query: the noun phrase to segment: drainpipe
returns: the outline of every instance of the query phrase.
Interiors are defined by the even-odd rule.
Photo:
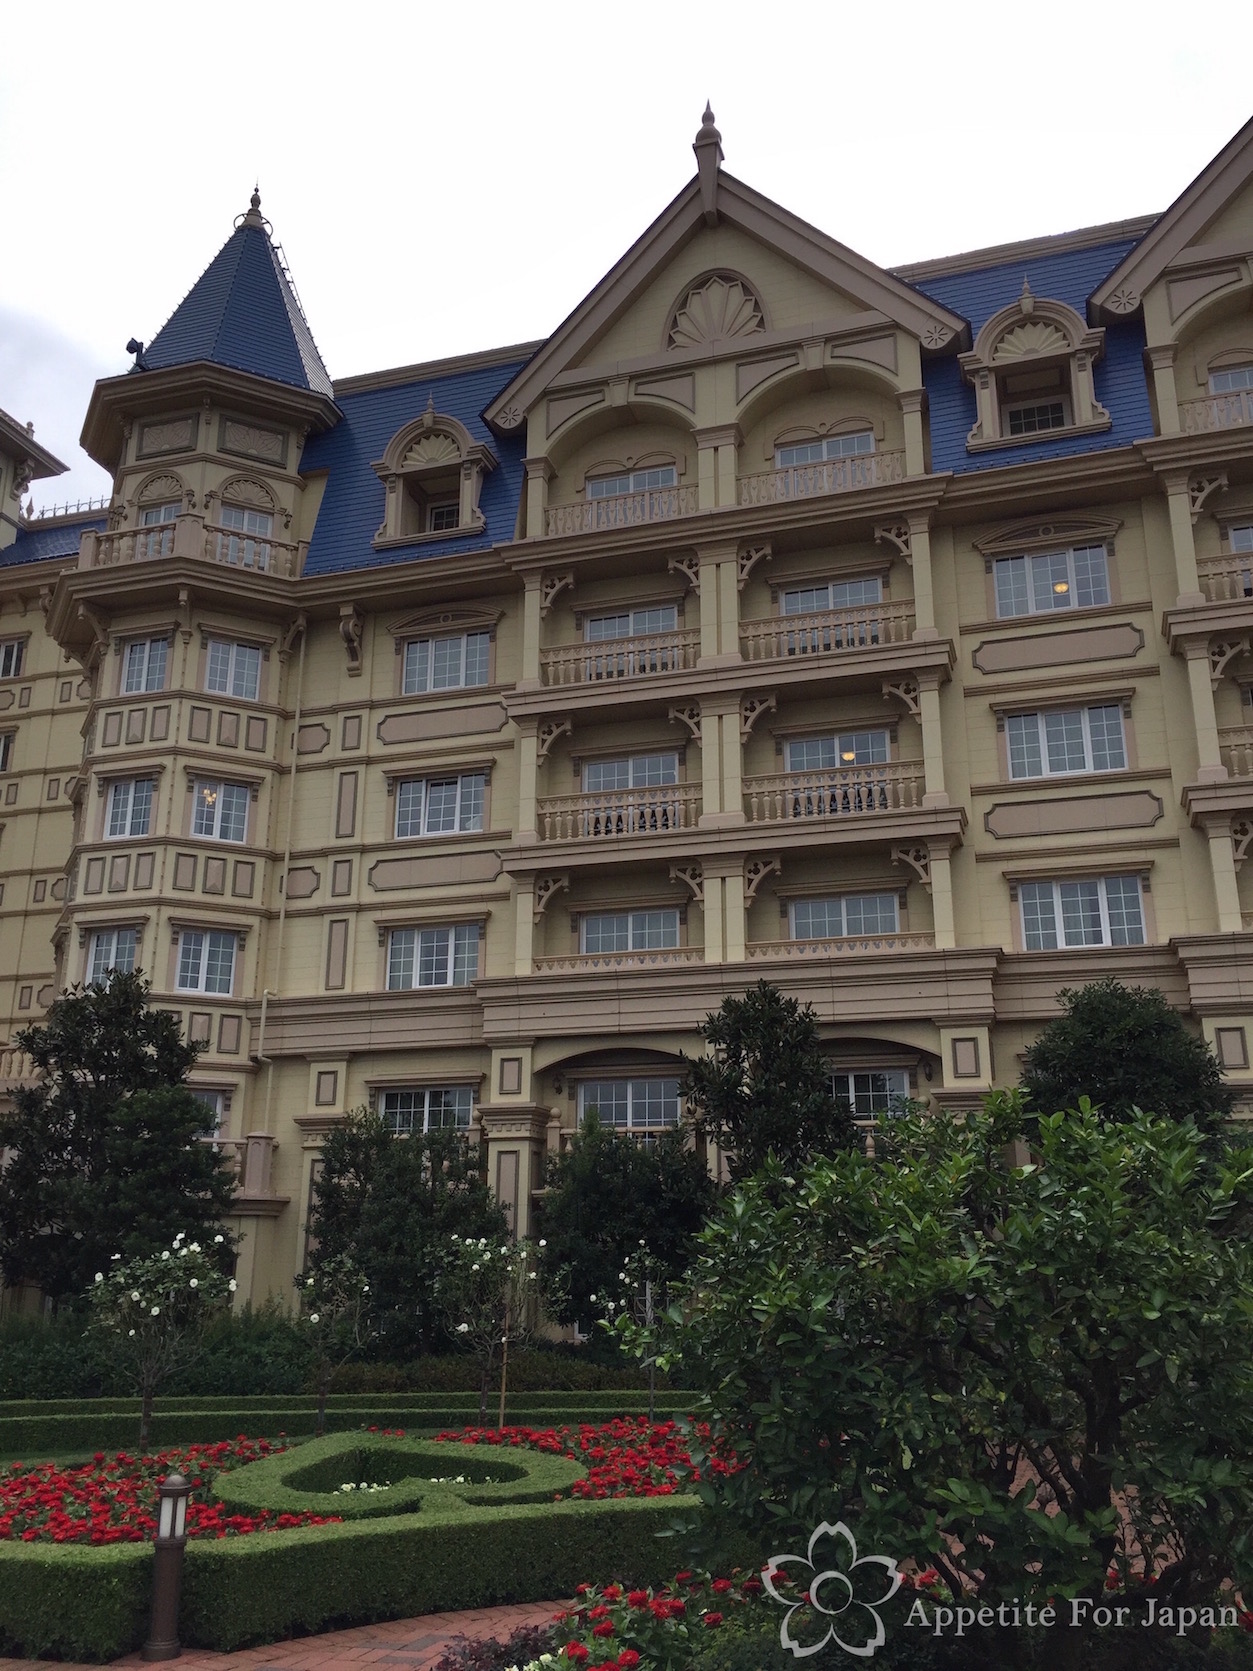
[[[275,971],[276,989],[263,988],[257,1055],[257,1060],[267,1066],[266,1089],[262,1130],[268,1134],[272,1133],[271,1116],[274,1070],[273,1060],[265,1054],[265,1037],[269,997],[278,997],[281,980],[287,906],[286,883],[292,849],[296,787],[296,768],[302,704],[303,676],[307,635],[306,617],[301,611],[297,617],[297,626],[300,633],[300,645],[294,713],[291,775],[284,850],[281,873],[281,897],[276,940]]]

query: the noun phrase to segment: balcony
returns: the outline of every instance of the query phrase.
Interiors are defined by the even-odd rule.
[[[781,503],[895,484],[905,480],[905,453],[901,451],[849,456],[806,465],[795,466],[740,478],[738,485],[738,502],[743,507]]]
[[[1246,601],[1253,598],[1253,553],[1236,553],[1198,560],[1198,567],[1200,586],[1207,599],[1212,602]]]
[[[695,485],[652,489],[605,498],[592,499],[576,504],[548,508],[546,519],[546,531],[549,536],[562,536],[614,530],[694,515],[698,509],[698,489]]]
[[[1253,778],[1253,728],[1246,727],[1220,728],[1219,739],[1221,757],[1231,777],[1237,779]]]
[[[1253,390],[1241,390],[1180,403],[1179,408],[1181,428],[1184,435],[1197,435],[1253,425]]]
[[[19,1088],[33,1086],[41,1076],[29,1055],[12,1046],[0,1047],[0,1097]]]
[[[749,824],[776,824],[794,821],[827,823],[921,808],[925,788],[924,769],[919,762],[895,762],[878,765],[859,765],[744,779],[745,811]]]
[[[294,543],[269,537],[261,539],[200,522],[200,518],[185,516],[161,527],[109,532],[88,531],[81,537],[79,569],[102,569],[127,564],[178,558],[188,558],[290,579],[299,574],[299,547]]]
[[[537,832],[541,842],[559,842],[603,839],[612,842],[624,837],[645,837],[695,828],[700,814],[700,794],[697,785],[674,784],[609,791],[598,791],[569,796],[540,798],[537,803]]]
[[[908,953],[933,950],[935,945],[934,935],[927,933],[901,934],[827,939],[788,940],[749,943],[746,949],[749,961],[789,960],[800,961],[813,958]]]
[[[803,614],[742,621],[739,630],[743,657],[749,662],[843,653],[911,640],[915,624],[912,599]]]
[[[546,686],[565,687],[662,676],[694,668],[699,655],[700,632],[692,629],[559,647],[541,652],[541,679]]]
[[[272,1178],[274,1153],[280,1145],[268,1134],[254,1133],[238,1139],[211,1137],[202,1139],[223,1154],[235,1187],[237,1207],[247,1203],[262,1211],[269,1207],[276,1211],[289,1198],[277,1196],[274,1192]]]
[[[623,970],[645,970],[704,963],[703,947],[680,947],[643,951],[630,951],[596,954],[575,954],[535,958],[534,967],[537,974],[579,974]]]

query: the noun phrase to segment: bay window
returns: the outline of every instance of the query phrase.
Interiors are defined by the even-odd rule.
[[[163,689],[165,685],[168,656],[168,642],[164,637],[145,640],[134,640],[127,644],[124,663],[122,689],[125,694],[148,692]]]
[[[207,643],[206,690],[211,693],[225,695],[241,700],[254,701],[258,698],[260,682],[261,650],[257,646],[210,638]]]
[[[241,843],[246,840],[247,814],[250,792],[247,785],[220,781],[197,779],[194,784],[193,834],[217,840]]]
[[[107,810],[106,834],[109,839],[146,836],[150,834],[155,780],[150,778],[118,779],[110,785]]]
[[[212,995],[228,995],[232,992],[237,940],[235,932],[211,930],[183,930],[180,935],[176,985],[178,990],[201,992]]]
[[[138,930],[131,928],[99,930],[91,936],[88,959],[88,982],[95,984],[104,983],[109,972],[130,973],[135,970],[138,942]]]

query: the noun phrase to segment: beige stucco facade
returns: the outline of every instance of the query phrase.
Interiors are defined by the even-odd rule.
[[[331,399],[202,362],[104,381],[93,396],[84,441],[116,479],[107,528],[84,533],[78,555],[0,567],[0,641],[24,640],[20,673],[0,680],[0,732],[14,735],[0,782],[0,1042],[42,1014],[57,989],[87,977],[96,935],[133,929],[156,996],[205,1047],[193,1079],[221,1099],[221,1136],[238,1156],[242,1296],[290,1295],[321,1136],[349,1110],[398,1090],[467,1087],[493,1184],[525,1232],[545,1162],[576,1126],[580,1083],[673,1078],[704,1014],[760,977],[815,1006],[835,1071],[889,1073],[932,1106],[963,1106],[1018,1077],[1021,1051],[1057,1007],[1057,991],[1107,974],[1159,987],[1213,1044],[1246,1106],[1253,1106],[1253,697],[1253,588],[1239,530],[1253,527],[1253,395],[1213,394],[1214,368],[1253,365],[1253,140],[1247,132],[1136,245],[1081,313],[1029,291],[977,331],[925,291],[963,259],[887,275],[726,176],[707,122],[692,185],[485,410],[496,437],[525,440],[525,482],[511,540],[314,575],[305,566],[327,479],[300,466],[305,441],[338,421]],[[422,507],[447,500],[471,529],[494,452],[434,408],[407,412],[377,464],[377,553],[412,542]],[[1125,443],[1079,453],[1061,443],[1110,428],[1093,379],[1107,326],[1143,317],[1150,425]],[[936,470],[925,365],[948,354],[974,394],[976,471]],[[1024,462],[1010,453],[1008,366],[1066,394],[1056,452]],[[1057,947],[1029,943],[1042,890],[1096,882],[1104,937],[1125,907],[1132,943],[1066,945],[1065,894],[1052,893]],[[481,780],[481,811],[461,830],[396,835],[405,784]],[[389,990],[399,934],[460,927],[458,982]],[[408,645],[487,639],[482,679],[416,690]],[[234,944],[229,992],[179,989],[187,937],[218,934]],[[871,932],[797,933],[798,903],[893,900]],[[585,923],[648,913],[667,944],[589,953]],[[511,350],[335,384],[347,396],[525,358]],[[1014,573],[1030,588],[1043,557],[1065,558],[1064,608],[1007,610]],[[194,833],[204,784],[245,789],[246,821],[231,835]],[[255,690],[207,689],[214,642],[257,652]],[[109,834],[114,783],[154,784],[145,834]],[[1001,265],[1110,242],[1106,228],[995,253]],[[257,508],[272,529],[251,551],[222,531],[223,505]],[[130,645],[166,644],[157,687],[125,690]],[[1070,770],[1050,769],[1048,716],[1083,733]],[[605,764],[646,758],[668,764],[620,785]],[[786,449],[831,441],[827,460],[800,470]],[[178,505],[153,544],[144,506]],[[1118,735],[1114,764],[1101,765],[1095,726]],[[17,469],[21,447],[0,433],[0,471]],[[1015,770],[1029,730],[1042,769]],[[825,738],[839,757],[797,766]],[[0,1061],[6,1083],[25,1072],[12,1049]]]

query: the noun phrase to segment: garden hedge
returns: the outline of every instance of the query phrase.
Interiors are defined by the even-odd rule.
[[[0,1652],[14,1655],[96,1661],[111,1660],[138,1647],[145,1638],[150,1605],[152,1545],[126,1544],[105,1547],[0,1541]]]

